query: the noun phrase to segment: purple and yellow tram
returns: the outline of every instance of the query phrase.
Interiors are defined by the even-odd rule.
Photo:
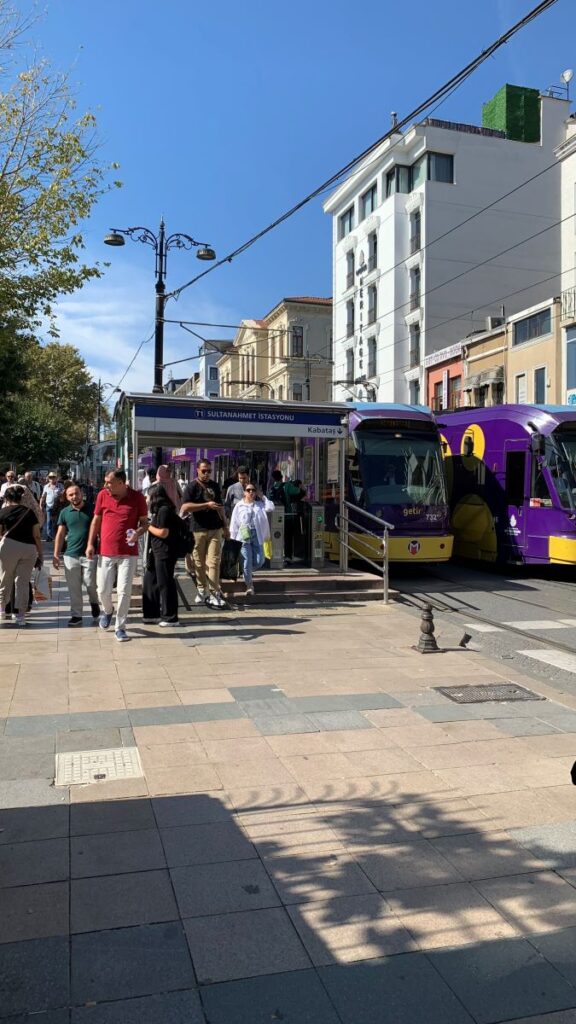
[[[504,405],[490,408],[473,408],[438,414],[438,425],[444,445],[455,555],[485,561],[521,564],[576,564],[576,411],[567,406]]]
[[[352,406],[348,418],[349,431],[345,479],[346,499],[357,507],[350,511],[350,544],[353,551],[366,555],[374,561],[382,561],[381,543],[360,530],[354,531],[354,524],[373,530],[375,525],[362,511],[391,523],[394,527],[389,536],[389,561],[394,562],[444,562],[450,559],[452,552],[452,537],[449,526],[449,510],[441,443],[434,418],[429,408],[406,405],[368,403]],[[339,538],[326,506],[327,535],[326,554],[335,561],[339,552]]]

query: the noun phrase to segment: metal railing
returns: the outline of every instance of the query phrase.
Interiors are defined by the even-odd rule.
[[[563,320],[569,319],[570,320],[576,319],[576,287],[572,287],[562,291],[561,300],[562,305],[561,314]]]
[[[383,578],[383,599],[385,604],[389,604],[389,531],[394,529],[394,525],[368,512],[359,509],[356,505],[344,500],[341,504],[341,510],[338,520],[340,532],[341,560],[341,568],[345,574],[348,570],[348,552],[352,552],[353,556],[366,562],[378,572],[382,572]],[[350,526],[354,532],[358,531],[381,542],[383,558],[382,566],[350,545]],[[350,509],[373,522],[378,524],[379,530],[370,529],[350,519]]]

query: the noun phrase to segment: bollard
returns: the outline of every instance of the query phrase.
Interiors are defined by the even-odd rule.
[[[420,636],[418,644],[415,649],[422,653],[430,653],[439,652],[439,650],[436,639],[434,635],[434,624],[432,606],[426,605],[422,612],[420,627]]]

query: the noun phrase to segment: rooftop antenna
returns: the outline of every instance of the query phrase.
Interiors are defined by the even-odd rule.
[[[567,69],[563,71],[560,77],[561,82],[564,84],[566,91],[566,99],[569,100],[570,98],[570,83],[573,77],[574,73],[573,69]]]

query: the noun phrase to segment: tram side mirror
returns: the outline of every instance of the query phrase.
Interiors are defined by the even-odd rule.
[[[538,432],[536,432],[531,435],[531,448],[532,454],[539,456],[543,456],[545,453],[545,437]]]

